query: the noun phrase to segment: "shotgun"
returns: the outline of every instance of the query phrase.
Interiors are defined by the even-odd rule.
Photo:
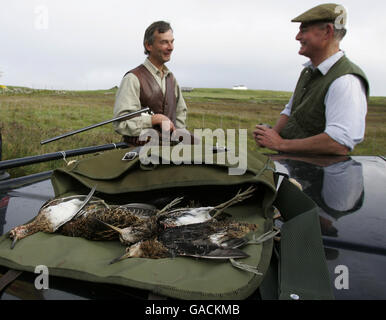
[[[43,145],[50,142],[54,141],[73,135],[92,129],[103,125],[117,121],[119,121],[129,119],[137,116],[145,112],[151,113],[150,107],[146,107],[146,108],[130,113],[108,120],[92,125],[67,133],[60,135],[56,137],[41,141],[40,144]]]
[[[3,170],[22,166],[29,165],[37,163],[44,162],[61,159],[65,159],[71,157],[92,153],[121,148],[127,148],[129,147],[126,143],[122,142],[112,143],[103,145],[86,147],[82,148],[56,152],[45,154],[14,159],[0,161],[0,172]]]

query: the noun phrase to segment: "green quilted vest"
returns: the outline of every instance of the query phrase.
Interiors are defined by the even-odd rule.
[[[287,123],[280,133],[281,137],[287,139],[300,139],[316,135],[324,132],[326,124],[324,100],[331,83],[338,78],[347,74],[353,74],[360,77],[365,83],[367,98],[369,97],[369,84],[366,76],[363,71],[345,56],[342,56],[330,69],[327,74],[323,76],[319,69],[312,70],[311,68],[305,68],[301,74],[295,89],[291,113]]]

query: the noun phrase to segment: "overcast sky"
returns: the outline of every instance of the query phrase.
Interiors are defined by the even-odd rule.
[[[45,89],[107,89],[119,84],[124,73],[142,63],[145,58],[142,44],[145,28],[156,20],[165,20],[171,23],[174,30],[175,46],[172,59],[167,65],[175,75],[181,86],[216,88],[228,88],[242,84],[251,89],[260,89],[293,91],[303,63],[308,59],[298,55],[299,45],[295,38],[299,25],[289,21],[306,10],[324,2],[309,0],[294,1],[286,0],[265,1],[255,0],[177,0],[162,1],[118,0],[109,1],[91,0],[0,0],[0,40],[0,69],[3,73],[0,79],[0,84],[25,86]],[[337,3],[344,5],[348,13],[347,35],[340,45],[349,58],[364,70],[370,81],[371,95],[386,96],[386,86],[383,79],[386,74],[386,1],[376,0],[345,0]]]

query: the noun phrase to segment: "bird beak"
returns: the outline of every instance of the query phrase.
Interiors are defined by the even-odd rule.
[[[10,231],[9,236],[9,237],[12,241],[10,248],[11,249],[13,249],[15,245],[18,240],[19,239],[16,231],[14,230],[16,229],[14,229]]]
[[[112,260],[109,264],[112,264],[125,259],[128,258],[130,258],[131,257],[130,252],[126,252],[126,253],[119,257]]]
[[[12,241],[11,247],[9,248],[13,249],[18,239],[17,237],[14,237]]]
[[[100,220],[96,218],[95,219],[101,223],[102,223],[112,229],[116,231],[120,234],[122,234],[122,230],[124,229],[119,228],[107,223]]]

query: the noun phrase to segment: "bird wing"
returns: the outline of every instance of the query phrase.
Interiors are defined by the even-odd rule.
[[[126,210],[131,213],[131,214],[136,215],[141,218],[148,218],[156,215],[158,211],[156,207],[152,205],[143,203],[131,203],[127,204],[121,205],[118,207]]]
[[[69,221],[70,221],[74,218],[76,218],[80,216],[83,208],[85,207],[92,197],[95,192],[96,188],[96,186],[94,186],[83,202],[77,210],[66,219],[55,225],[53,232],[57,230],[60,227]]]
[[[190,252],[186,250],[177,253],[178,255],[183,256],[188,256],[200,258],[211,259],[229,259],[233,258],[233,259],[250,257],[249,256],[249,255],[239,249],[227,249],[219,247],[215,248],[206,252]]]
[[[157,239],[175,255],[215,259],[244,258],[250,256],[237,248],[246,243],[245,238],[237,238],[227,239],[225,242],[221,241],[214,241],[213,237],[214,233],[212,222],[205,222],[196,224],[184,225],[165,229],[160,232]],[[215,231],[219,234],[224,230],[220,229]],[[219,235],[217,239],[223,236]]]

